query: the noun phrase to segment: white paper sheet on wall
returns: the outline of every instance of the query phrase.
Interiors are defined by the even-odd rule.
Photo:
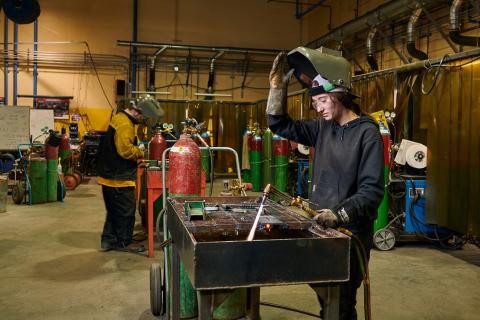
[[[47,136],[42,134],[42,129],[46,127],[50,129],[54,130],[54,115],[53,110],[31,109],[30,112],[30,133],[32,137],[36,143],[44,143]]]
[[[30,127],[30,108],[25,106],[0,106],[0,151],[10,151],[17,150],[17,146],[20,144],[24,144],[29,143]]]

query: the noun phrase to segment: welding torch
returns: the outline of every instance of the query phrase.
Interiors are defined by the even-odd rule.
[[[262,198],[261,200],[259,209],[257,213],[252,227],[247,238],[247,241],[252,241],[254,237],[255,233],[259,220],[261,214],[263,210],[264,204],[268,195],[268,194],[270,191],[271,185],[269,184],[268,183],[263,192]]]

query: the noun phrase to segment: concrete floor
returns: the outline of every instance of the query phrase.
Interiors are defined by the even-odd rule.
[[[0,319],[56,319],[60,320],[81,319],[143,319],[155,319],[149,312],[149,265],[162,260],[161,251],[156,251],[156,258],[150,259],[143,256],[120,252],[98,252],[99,241],[105,215],[100,187],[92,179],[87,183],[83,184],[74,191],[69,192],[64,203],[53,203],[30,206],[13,204],[9,198],[8,211],[0,214]],[[399,246],[388,252],[373,251],[370,266],[371,270],[373,318],[378,320],[431,319],[439,320],[480,319],[480,267],[455,257],[449,252],[445,252],[428,245],[411,244]],[[318,304],[312,290],[306,285],[262,288],[261,301],[281,304],[314,313],[318,311]],[[313,319],[312,317],[262,306],[261,315],[263,320],[300,319]],[[463,251],[476,258],[480,257],[480,249],[468,244]],[[363,309],[362,289],[360,289],[358,310],[361,314]]]

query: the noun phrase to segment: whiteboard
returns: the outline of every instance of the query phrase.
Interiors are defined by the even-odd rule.
[[[35,143],[44,143],[48,135],[43,135],[41,129],[45,127],[54,130],[54,109],[47,110],[43,109],[30,109],[30,133]]]
[[[30,129],[30,107],[14,106],[0,106],[0,150],[17,150],[18,143],[19,144],[29,143]]]

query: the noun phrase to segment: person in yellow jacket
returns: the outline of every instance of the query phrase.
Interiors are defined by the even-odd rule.
[[[136,202],[135,197],[135,186],[137,166],[137,160],[144,157],[143,151],[138,147],[135,132],[135,124],[146,123],[150,125],[159,121],[163,114],[163,110],[156,101],[148,96],[133,102],[129,107],[115,115],[112,119],[106,134],[100,144],[97,159],[97,166],[98,182],[102,187],[102,192],[107,213],[101,238],[101,247],[102,251],[117,250],[131,252],[141,252],[145,250],[142,244],[132,242],[132,238],[135,221]]]

